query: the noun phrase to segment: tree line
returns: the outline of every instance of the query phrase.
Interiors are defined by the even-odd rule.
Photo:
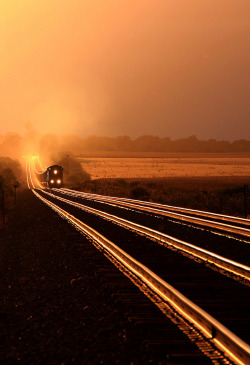
[[[53,135],[46,135],[40,141],[40,151],[52,150],[67,151],[76,155],[80,155],[88,151],[116,151],[139,152],[193,152],[214,153],[218,152],[229,153],[231,152],[238,153],[250,152],[250,140],[241,139],[232,142],[228,141],[211,139],[205,140],[199,140],[195,135],[185,138],[173,140],[169,137],[168,138],[150,135],[146,135],[133,139],[128,136],[108,137],[95,135],[85,138],[74,135],[58,137]]]
[[[237,140],[232,142],[221,140],[210,139],[206,140],[199,140],[195,135],[185,138],[173,140],[169,137],[163,138],[151,135],[144,135],[133,140],[128,136],[120,136],[115,138],[92,136],[88,138],[76,141],[78,146],[86,150],[104,150],[110,151],[114,150],[121,151],[130,151],[153,152],[230,152],[250,152],[250,141],[245,139]]]
[[[55,153],[64,152],[74,155],[81,155],[88,151],[117,151],[140,152],[193,152],[214,153],[218,152],[229,153],[242,153],[250,152],[250,140],[242,139],[234,141],[218,140],[214,139],[202,140],[198,139],[196,135],[174,140],[169,137],[162,137],[151,135],[144,135],[134,139],[128,136],[109,137],[93,135],[85,138],[75,135],[66,135],[60,136],[52,134],[39,135],[36,131],[32,131],[23,136],[14,133],[8,133],[2,137],[0,134],[0,156],[8,156],[14,158],[21,158],[21,156],[38,153],[42,156]]]

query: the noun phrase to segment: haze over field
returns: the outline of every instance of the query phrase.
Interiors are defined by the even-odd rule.
[[[250,139],[249,124],[249,66],[250,4],[249,0],[101,0],[9,0],[0,2],[0,104],[1,116],[0,135],[10,131],[24,134],[26,122],[31,122],[34,128],[42,133],[76,134],[84,138],[93,134],[109,136],[128,135],[134,138],[146,134],[158,135],[162,137],[182,138],[195,134],[201,139],[213,138],[231,140]]]

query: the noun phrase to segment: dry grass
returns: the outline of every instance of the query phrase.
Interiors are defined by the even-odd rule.
[[[81,159],[82,167],[90,174],[92,179],[109,178],[153,178],[186,177],[239,176],[250,176],[250,154],[235,155],[215,154],[166,154],[165,152],[164,157],[137,157],[87,157]]]

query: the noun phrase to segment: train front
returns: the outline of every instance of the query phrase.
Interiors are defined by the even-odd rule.
[[[52,165],[47,168],[47,176],[46,178],[47,182],[47,186],[51,188],[61,188],[63,184],[63,167],[58,165]]]

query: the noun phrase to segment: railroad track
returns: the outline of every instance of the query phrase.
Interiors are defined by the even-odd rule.
[[[45,194],[49,196],[79,208],[83,210],[94,214],[135,232],[144,235],[149,238],[154,240],[160,244],[162,244],[168,247],[172,247],[177,249],[184,253],[187,253],[196,259],[199,259],[214,266],[244,279],[243,283],[244,282],[250,284],[250,267],[247,266],[223,257],[207,250],[202,249],[198,247],[170,236],[149,228],[118,217],[84,205],[76,202],[65,199],[59,196],[45,191]]]
[[[224,326],[175,289],[146,266],[141,263],[94,229],[87,225],[66,210],[46,199],[39,193],[35,192],[35,194],[54,210],[89,237],[94,243],[101,250],[127,275],[141,288],[144,287],[149,297],[159,306],[162,311],[169,311],[170,306],[173,311],[178,313],[179,318],[182,318],[183,325],[189,326],[189,330],[186,329],[187,333],[191,328],[195,328],[195,332],[202,333],[202,348],[206,348],[206,355],[223,363],[222,360],[228,358],[234,363],[243,364],[250,360],[250,347],[236,336]],[[190,337],[195,336],[191,330]]]
[[[162,311],[166,313],[172,310],[181,321],[184,331],[194,342],[194,339],[203,352],[212,359],[214,363],[219,364],[233,363],[238,364],[246,364],[250,363],[250,349],[248,345],[198,306],[189,300],[171,285],[164,280],[151,269],[147,265],[143,264],[128,253],[98,232],[102,230],[100,223],[103,218],[99,218],[96,212],[89,210],[87,214],[91,215],[95,214],[95,218],[97,229],[93,229],[81,219],[75,213],[79,208],[76,203],[69,209],[68,203],[60,197],[60,205],[54,202],[59,198],[47,194],[48,200],[44,196],[44,192],[37,192],[33,190],[36,196],[85,234],[104,254],[138,286],[140,287],[151,300],[157,304]],[[108,225],[113,218],[106,215],[105,219],[109,219]],[[137,237],[136,243],[142,240]],[[121,219],[117,224],[122,225]],[[30,182],[31,189],[34,185]],[[84,221],[88,220],[84,215]],[[159,239],[155,235],[153,239]],[[142,246],[138,247],[139,252]],[[146,258],[146,261],[152,259]]]
[[[119,217],[147,227],[173,237],[182,241],[184,241],[214,253],[221,256],[226,257],[231,260],[239,262],[244,265],[249,266],[250,247],[249,242],[245,237],[240,236],[231,238],[226,232],[226,234],[215,232],[202,227],[196,227],[190,224],[183,222],[174,220],[168,217],[149,213],[144,211],[126,207],[89,199],[79,196],[74,191],[70,191],[66,196],[66,192],[61,192],[59,189],[56,193],[53,188],[53,193],[81,204]]]
[[[160,204],[129,199],[104,196],[79,192],[68,189],[61,189],[61,192],[69,195],[106,203],[116,206],[120,206],[162,216],[168,217],[175,220],[193,224],[201,227],[218,231],[226,235],[230,235],[242,237],[246,239],[250,239],[250,220],[241,218],[222,215],[206,212],[169,206]]]

